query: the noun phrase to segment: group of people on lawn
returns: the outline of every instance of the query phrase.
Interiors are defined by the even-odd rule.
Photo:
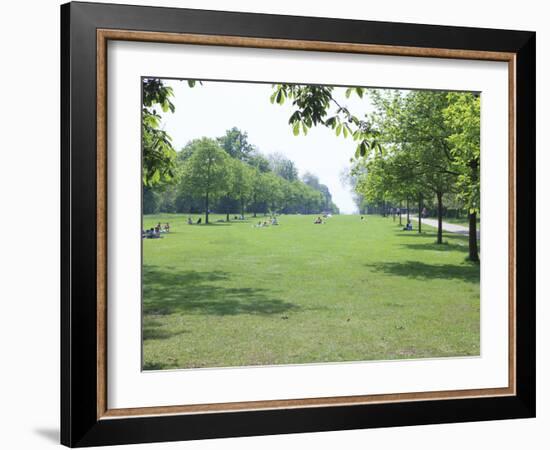
[[[142,238],[152,239],[161,238],[161,233],[168,233],[170,230],[170,226],[168,222],[163,225],[159,222],[156,226],[146,230],[142,230]],[[253,226],[257,228],[280,225],[276,216],[272,216],[270,220],[260,221]],[[192,225],[196,224],[198,225],[202,223],[202,218],[199,217],[195,223],[191,217],[188,217],[187,224]],[[413,231],[412,222],[408,220],[406,225],[403,229],[403,231]],[[313,224],[323,224],[326,222],[319,216],[314,220]],[[326,219],[332,215],[323,214],[323,218]],[[364,220],[363,215],[360,220]],[[240,220],[244,220],[243,216]]]
[[[278,226],[279,224],[277,217],[273,216],[269,221],[266,220],[262,222],[263,221],[259,221],[254,227],[258,228],[267,227],[271,225],[274,226]]]
[[[170,230],[170,226],[168,222],[163,225],[159,222],[156,226],[146,230],[142,230],[142,238],[152,239],[161,238],[161,233],[168,233]]]

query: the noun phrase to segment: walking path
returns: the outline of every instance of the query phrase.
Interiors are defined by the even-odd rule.
[[[442,222],[442,229],[448,232],[466,235],[468,235],[469,231],[468,227],[460,225],[450,223]],[[422,224],[424,224],[437,228],[438,224],[437,219],[422,218]],[[410,216],[413,220],[418,221],[418,217],[414,216]],[[480,232],[478,228],[477,233],[478,240],[480,236]]]

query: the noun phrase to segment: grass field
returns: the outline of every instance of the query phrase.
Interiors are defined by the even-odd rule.
[[[435,245],[435,230],[426,226],[421,234],[403,231],[389,218],[368,215],[365,222],[357,216],[334,216],[322,225],[313,225],[314,216],[279,216],[280,225],[260,229],[253,226],[259,219],[188,226],[187,215],[144,216],[144,227],[148,228],[159,222],[170,222],[171,230],[164,239],[143,239],[143,366],[145,370],[160,369],[284,364],[479,355],[480,331],[479,266],[467,262],[467,236],[444,234],[445,245]],[[223,216],[211,215],[212,223]]]

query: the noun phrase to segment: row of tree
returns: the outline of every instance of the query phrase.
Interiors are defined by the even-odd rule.
[[[400,91],[373,91],[371,97],[376,110],[372,118],[380,145],[378,149],[355,163],[354,170],[358,177],[357,189],[368,202],[400,204],[404,201],[409,209],[409,203],[418,205],[418,211],[422,210],[425,202],[435,202],[438,224],[437,243],[442,243],[442,223],[445,198],[450,198],[462,203],[469,214],[469,259],[475,261],[479,260],[477,240],[477,217],[479,210],[480,106],[480,96],[470,93],[460,93],[413,91],[404,94]]]
[[[211,211],[225,214],[227,222],[233,214],[237,213],[242,216],[247,212],[256,216],[257,213],[318,214],[322,212],[338,213],[338,209],[333,202],[329,189],[314,175],[307,173],[300,179],[294,163],[280,154],[275,154],[265,157],[254,146],[249,143],[245,132],[232,128],[223,136],[216,139],[204,138],[193,140],[177,153],[169,181],[145,184],[143,199],[144,213],[168,212],[175,213],[205,213],[205,223],[209,223],[209,215]]]
[[[271,103],[282,104],[289,99],[295,109],[288,120],[295,135],[306,132],[313,126],[324,126],[334,130],[336,136],[349,137],[358,142],[351,172],[347,178],[356,191],[356,200],[360,203],[374,206],[385,211],[389,205],[416,204],[420,212],[424,205],[434,202],[438,220],[437,243],[442,244],[442,221],[445,200],[450,198],[454,203],[467,210],[469,215],[469,260],[479,261],[477,239],[477,217],[480,211],[479,165],[480,161],[480,97],[476,93],[429,91],[406,91],[352,87],[346,89],[345,96],[356,95],[361,99],[368,95],[375,111],[362,117],[354,114],[335,95],[335,87],[327,86],[281,84],[274,87]]]

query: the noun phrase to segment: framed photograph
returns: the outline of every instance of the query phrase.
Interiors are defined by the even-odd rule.
[[[71,447],[535,417],[535,32],[84,3],[61,6],[61,75],[62,153],[61,442]]]

